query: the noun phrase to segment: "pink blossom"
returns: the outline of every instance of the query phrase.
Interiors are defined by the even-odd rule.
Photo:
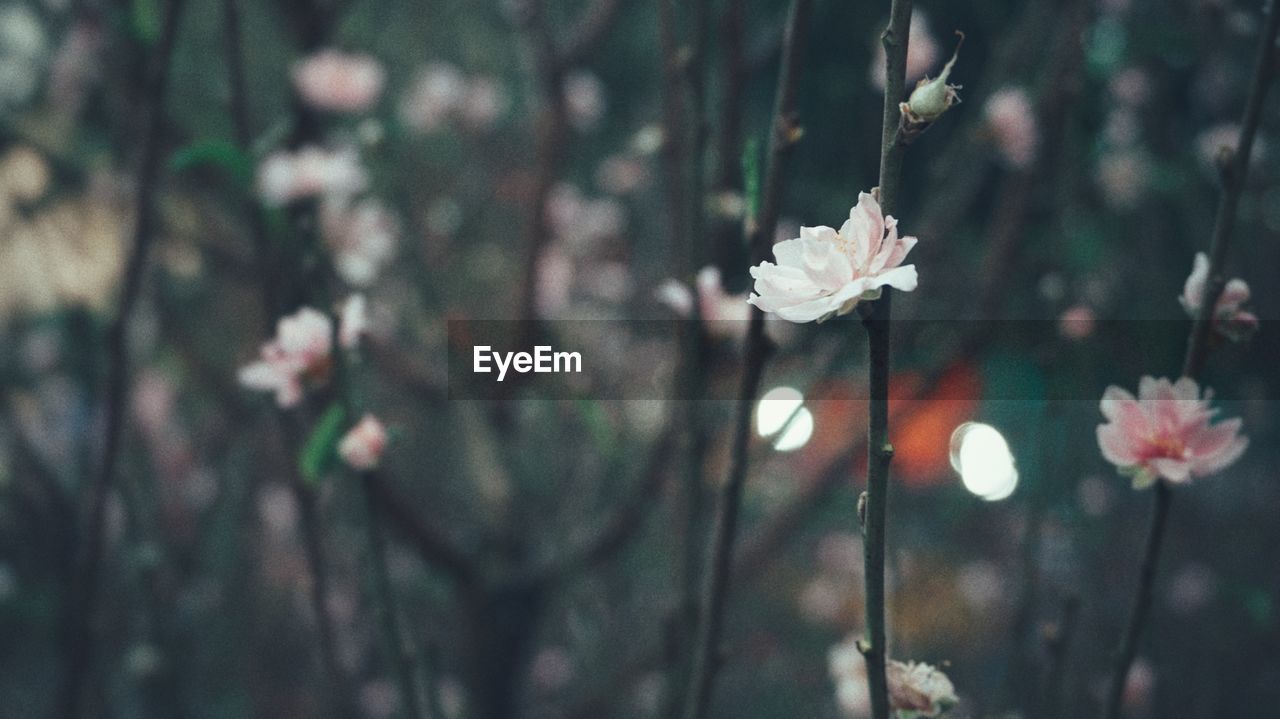
[[[776,313],[780,318],[793,322],[820,321],[850,312],[861,299],[877,299],[885,285],[904,291],[913,291],[918,283],[915,265],[901,265],[902,261],[918,241],[915,237],[898,235],[897,222],[892,216],[882,216],[879,204],[871,194],[860,192],[858,204],[851,209],[849,218],[838,231],[826,226],[801,227],[799,238],[779,242],[773,248],[778,265],[765,261],[750,270],[755,282],[755,291],[747,301],[764,311]]]
[[[1208,128],[1197,135],[1195,142],[1198,157],[1206,168],[1216,171],[1223,153],[1235,154],[1239,145],[1240,127],[1237,123],[1225,123]],[[1257,163],[1266,153],[1266,144],[1264,138],[1255,138],[1250,155],[1250,163]]]
[[[698,273],[695,283],[699,313],[711,334],[719,336],[734,336],[742,334],[749,316],[749,308],[745,301],[745,294],[729,294],[724,290],[719,269],[713,266],[707,266]],[[676,280],[670,279],[660,285],[655,292],[656,298],[679,316],[688,317],[692,315],[694,297],[688,287]]]
[[[412,129],[427,132],[438,130],[463,101],[467,89],[465,78],[457,68],[447,63],[431,63],[424,68],[407,94],[400,109],[401,118],[405,125]]]
[[[301,402],[306,384],[321,384],[327,381],[331,368],[331,358],[333,327],[329,316],[311,307],[303,307],[293,314],[282,318],[278,321],[276,336],[261,347],[259,359],[241,368],[238,374],[238,382],[250,390],[274,392],[277,405],[283,408],[291,408]],[[365,302],[362,296],[354,295],[344,303],[340,320],[340,341],[343,348],[353,349],[365,327]]]
[[[578,131],[586,131],[595,127],[605,112],[605,97],[604,86],[597,76],[585,71],[576,71],[565,78],[563,90],[570,121]]]
[[[1259,318],[1251,312],[1241,309],[1242,305],[1249,301],[1251,293],[1248,284],[1242,279],[1232,278],[1225,284],[1216,304],[1213,315],[1214,330],[1223,336],[1235,341],[1247,339],[1259,328]],[[1209,277],[1210,264],[1207,255],[1202,252],[1195,256],[1192,270],[1185,283],[1183,293],[1178,299],[1186,312],[1193,318],[1197,316],[1203,303]]]
[[[264,202],[271,206],[280,206],[299,200],[317,197],[341,198],[356,194],[364,190],[368,182],[367,174],[353,148],[332,151],[309,145],[295,152],[277,151],[267,156],[259,166],[257,176],[258,191]]]
[[[333,255],[335,269],[345,282],[356,287],[366,287],[372,284],[378,273],[391,259],[394,254],[400,228],[395,216],[377,199],[365,199],[352,204],[346,197],[322,204],[320,216],[321,232]]]
[[[1096,317],[1094,311],[1086,305],[1074,305],[1063,312],[1059,318],[1059,334],[1066,339],[1077,340],[1083,340],[1093,333],[1096,323]]]
[[[1199,387],[1193,379],[1184,377],[1172,383],[1168,379],[1145,376],[1140,381],[1138,398],[1118,386],[1107,387],[1099,407],[1107,422],[1098,426],[1097,435],[1100,448],[1105,459],[1118,467],[1121,473],[1132,477],[1134,488],[1145,488],[1161,478],[1174,483],[1187,483],[1192,479],[1216,473],[1234,463],[1244,453],[1248,439],[1240,435],[1242,421],[1237,418],[1210,424],[1216,412],[1208,406],[1211,393],[1206,392],[1202,399]]]
[[[996,92],[987,100],[984,110],[987,123],[995,138],[997,147],[1005,161],[1014,168],[1026,169],[1035,159],[1038,140],[1038,129],[1032,105],[1025,92],[1019,88],[1005,88]]]
[[[388,441],[388,435],[382,423],[373,414],[365,414],[359,422],[343,436],[338,445],[338,454],[346,464],[357,471],[370,471],[377,468],[380,462]]]
[[[937,717],[958,702],[953,685],[947,676],[930,664],[887,660],[886,673],[891,710],[914,713],[915,717]],[[832,648],[828,655],[829,672],[837,687],[837,698],[843,714],[851,719],[860,719],[871,714],[866,663],[855,638],[851,636]]]
[[[385,82],[385,72],[378,60],[366,55],[347,54],[329,48],[319,52],[295,64],[292,71],[292,78],[298,93],[305,102],[318,109],[345,112],[360,112],[369,108],[379,98]]]
[[[488,129],[496,123],[508,105],[508,97],[504,87],[492,77],[473,77],[469,83],[458,109],[458,115],[470,129],[483,131]]]
[[[894,660],[888,660],[886,671],[891,707],[899,711],[914,711],[918,717],[937,717],[958,702],[952,682],[940,670],[926,663],[909,662],[905,663]]]

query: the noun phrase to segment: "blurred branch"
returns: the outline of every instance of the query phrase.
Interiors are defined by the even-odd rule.
[[[543,564],[525,573],[521,581],[549,585],[557,584],[570,574],[586,571],[612,558],[641,527],[655,496],[659,495],[668,473],[668,463],[676,443],[677,433],[672,424],[662,434],[651,450],[649,459],[641,474],[641,479],[613,513],[589,538],[564,551]]]
[[[150,249],[154,240],[155,206],[165,135],[163,128],[171,60],[184,5],[183,0],[169,0],[149,71],[145,100],[147,104],[141,133],[142,153],[137,182],[134,229],[131,248],[124,271],[123,286],[116,314],[108,329],[106,347],[108,365],[103,436],[98,470],[90,484],[87,526],[80,536],[81,544],[73,572],[71,591],[66,604],[66,685],[61,698],[61,715],[67,719],[78,719],[87,699],[86,690],[96,637],[92,622],[99,590],[99,575],[104,552],[103,537],[108,496],[116,480],[129,388],[128,341],[133,315],[141,290]]]
[[[729,470],[720,491],[704,577],[692,677],[687,694],[684,715],[686,719],[702,719],[708,713],[713,682],[720,663],[719,648],[742,494],[748,471],[752,411],[771,345],[764,333],[764,314],[753,306],[746,341],[745,360],[736,407]],[[808,20],[812,4],[809,0],[793,0],[788,19],[771,128],[769,154],[758,217],[748,218],[749,240],[753,264],[763,261],[769,254],[778,219],[786,160],[800,136],[797,114],[797,95]]]
[[[565,67],[571,67],[582,62],[586,57],[599,43],[612,27],[623,4],[631,0],[593,0],[583,12],[558,54],[558,62]]]
[[[1226,283],[1224,269],[1255,138],[1261,119],[1262,109],[1276,70],[1276,41],[1280,25],[1280,9],[1273,0],[1266,5],[1264,26],[1259,39],[1248,96],[1241,120],[1238,145],[1222,174],[1223,190],[1219,200],[1209,253],[1209,282],[1191,329],[1181,375],[1198,380],[1206,364],[1212,343],[1212,333],[1216,306]],[[1167,482],[1159,481],[1155,487],[1151,523],[1137,588],[1128,621],[1117,649],[1116,659],[1102,715],[1106,719],[1115,719],[1120,716],[1124,688],[1150,608],[1155,575],[1172,497],[1172,490]]]
[[[386,477],[384,473],[377,473],[369,476],[367,484],[374,506],[392,522],[404,539],[424,560],[440,569],[459,582],[472,582],[478,578],[474,558],[456,547],[448,537],[422,519],[414,510],[414,503],[403,496]]]

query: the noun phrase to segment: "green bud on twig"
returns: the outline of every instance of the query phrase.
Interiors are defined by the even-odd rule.
[[[932,79],[925,77],[919,81],[906,102],[900,104],[901,117],[901,132],[904,141],[909,141],[926,129],[953,105],[961,101],[957,92],[961,86],[948,84],[948,80],[965,37],[964,32],[956,31],[959,39],[952,57],[946,64],[938,77]]]

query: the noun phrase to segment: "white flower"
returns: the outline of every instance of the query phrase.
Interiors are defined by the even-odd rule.
[[[331,151],[309,145],[295,152],[277,151],[265,157],[258,169],[257,178],[258,191],[264,202],[271,206],[281,206],[295,201],[316,197],[343,198],[362,192],[368,184],[368,176],[353,148]]]
[[[801,227],[799,238],[780,242],[774,246],[775,264],[765,261],[750,270],[755,282],[755,291],[747,301],[764,311],[778,314],[781,318],[794,322],[820,321],[850,312],[861,299],[878,299],[882,287],[888,286],[904,291],[913,291],[918,283],[915,265],[900,265],[918,238],[898,235],[897,222],[892,216],[883,217],[877,200],[869,193],[860,193],[858,204],[851,209],[849,218],[838,231],[826,226]]]
[[[377,468],[380,462],[388,441],[388,435],[382,423],[373,414],[365,414],[358,424],[346,433],[340,441],[338,447],[339,456],[349,466],[358,471],[369,471]]]
[[[891,707],[899,711],[914,712],[917,717],[937,717],[958,702],[953,684],[942,672],[929,664],[913,662],[905,663],[890,659],[886,667],[886,671]]]

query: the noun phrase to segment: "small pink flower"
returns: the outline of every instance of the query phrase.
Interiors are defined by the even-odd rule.
[[[1240,341],[1247,339],[1258,329],[1259,320],[1256,315],[1240,307],[1250,299],[1251,292],[1248,284],[1243,279],[1233,278],[1225,284],[1214,309],[1214,331],[1231,340]],[[1179,300],[1186,312],[1193,318],[1197,316],[1203,303],[1209,277],[1210,264],[1207,255],[1202,252],[1195,256],[1192,271],[1188,277]]]
[[[365,414],[359,422],[343,436],[338,445],[338,454],[346,464],[357,471],[370,471],[378,467],[388,441],[388,435],[382,423],[373,414]]]
[[[707,266],[698,273],[695,283],[699,313],[711,334],[719,336],[735,336],[743,334],[750,313],[744,294],[732,295],[724,290],[719,269],[713,266]],[[670,279],[660,285],[655,292],[656,298],[679,316],[688,318],[692,313],[694,298],[688,287],[676,280]]]
[[[984,110],[987,123],[995,138],[997,146],[1006,163],[1017,169],[1026,169],[1035,160],[1038,141],[1038,128],[1033,108],[1025,92],[1019,88],[1005,88],[996,92],[987,100]]]
[[[279,319],[275,338],[261,346],[259,359],[241,368],[238,374],[238,382],[250,390],[274,392],[277,405],[282,408],[292,408],[301,401],[306,384],[322,384],[327,381],[331,370],[331,358],[333,327],[329,316],[311,307],[303,307],[293,314]],[[343,304],[339,329],[341,347],[353,349],[365,327],[365,301],[362,295],[354,295]]]
[[[1085,305],[1074,305],[1063,312],[1059,318],[1059,334],[1066,339],[1075,340],[1083,340],[1092,334],[1096,325],[1096,316],[1092,309]]]
[[[345,112],[360,112],[369,108],[380,97],[385,81],[385,72],[378,60],[366,55],[347,54],[336,50],[328,49],[319,52],[293,65],[292,76],[296,89],[303,100],[316,109]]]
[[[604,85],[596,75],[585,71],[576,71],[565,78],[563,91],[571,124],[580,131],[586,131],[595,127],[603,116],[606,108]]]
[[[755,282],[755,292],[746,301],[791,322],[820,321],[850,312],[861,299],[877,299],[885,285],[904,291],[913,291],[918,283],[915,265],[901,265],[902,261],[918,241],[915,237],[898,235],[896,218],[883,216],[878,202],[870,193],[860,193],[858,204],[851,209],[849,218],[838,231],[827,226],[801,227],[800,237],[775,244],[773,249],[778,265],[765,261],[750,270]]]
[[[333,151],[309,145],[295,152],[277,151],[264,158],[257,170],[257,184],[259,193],[265,203],[271,206],[280,206],[303,199],[319,197],[339,198],[351,196],[364,190],[368,183],[367,174],[353,148]]]
[[[1234,463],[1247,447],[1248,439],[1240,435],[1242,421],[1238,418],[1210,424],[1217,411],[1209,407],[1210,391],[1201,397],[1199,386],[1193,379],[1184,377],[1173,383],[1166,379],[1144,376],[1140,381],[1138,398],[1118,386],[1107,387],[1099,407],[1107,422],[1098,426],[1097,435],[1100,448],[1105,459],[1118,467],[1121,473],[1132,477],[1134,488],[1145,488],[1161,478],[1174,483],[1187,483],[1192,479],[1216,473]]]
[[[345,282],[355,287],[367,287],[372,284],[381,270],[393,257],[400,230],[397,218],[377,199],[364,199],[352,204],[346,197],[323,203],[320,214],[321,232],[333,255],[335,269]]]
[[[461,72],[455,66],[445,63],[433,63],[424,67],[405,97],[400,109],[401,119],[408,128],[423,132],[430,132],[439,129],[466,98],[467,82]]]

